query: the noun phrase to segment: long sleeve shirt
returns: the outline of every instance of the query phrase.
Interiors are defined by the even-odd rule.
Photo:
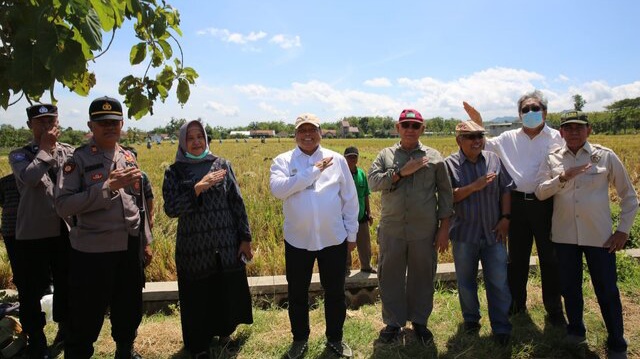
[[[638,209],[638,199],[630,179],[622,163],[612,150],[599,145],[587,143],[574,154],[565,146],[550,153],[540,167],[536,179],[540,183],[535,192],[537,197],[542,200],[554,196],[554,207],[552,223],[552,241],[557,243],[574,244],[586,246],[601,247],[612,234],[612,222],[609,201],[609,184],[613,185],[620,200],[620,219],[617,230],[628,234]],[[587,171],[564,183],[560,183],[560,174],[572,167],[588,164],[592,165]]]
[[[63,163],[74,153],[74,148],[67,144],[57,142],[51,154],[43,150],[33,141],[32,143],[22,148],[12,151],[9,158],[20,195],[16,227],[16,239],[39,239],[59,236],[61,232],[61,218],[56,212],[54,201],[54,191],[59,171]]]
[[[438,151],[420,143],[416,148],[410,151],[403,150],[400,143],[382,150],[372,164],[368,176],[369,187],[372,192],[382,191],[381,201],[382,205],[380,224],[380,228],[388,233],[392,232],[408,240],[425,239],[433,240],[438,227],[438,220],[448,218],[453,214],[453,193],[449,177],[443,159]],[[429,157],[428,165],[409,176],[404,177],[395,183],[392,182],[393,172],[402,168],[411,158]]]
[[[560,132],[545,125],[543,129],[538,135],[533,138],[529,138],[522,128],[507,131],[496,137],[487,139],[486,143],[485,150],[494,152],[498,154],[509,174],[514,181],[516,186],[515,190],[526,193],[534,193],[538,183],[535,180],[537,172],[541,163],[545,160],[546,155],[552,151],[564,145]]]
[[[284,235],[287,242],[296,248],[314,251],[342,243],[345,239],[355,243],[359,226],[358,221],[359,204],[355,185],[346,160],[341,154],[320,147],[311,155],[307,155],[297,147],[276,157],[273,161],[270,172],[270,188],[273,195],[283,200],[284,224]],[[313,164],[331,155],[333,164],[322,171]]]

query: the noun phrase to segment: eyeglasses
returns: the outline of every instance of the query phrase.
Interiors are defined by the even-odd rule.
[[[296,133],[303,134],[313,134],[318,132],[319,130],[319,128],[315,127],[311,127],[307,128],[300,128],[296,129]]]
[[[416,130],[420,129],[422,126],[422,124],[417,122],[401,122],[400,124],[403,129],[408,129],[410,128]]]
[[[521,113],[525,114],[529,112],[529,111],[538,112],[541,110],[541,107],[536,105],[530,105],[532,106],[527,106],[522,108],[521,111]]]
[[[464,138],[465,139],[470,140],[474,140],[483,139],[484,137],[484,133],[477,133],[475,134],[464,134],[460,136]]]

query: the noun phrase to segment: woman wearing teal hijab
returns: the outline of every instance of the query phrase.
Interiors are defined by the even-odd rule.
[[[209,347],[214,336],[218,338],[218,343],[224,345],[230,344],[230,336],[241,323],[252,324],[251,298],[247,281],[245,262],[252,259],[251,235],[244,203],[230,163],[224,159],[213,155],[210,151],[205,130],[199,121],[190,121],[181,127],[175,163],[166,170],[163,186],[164,210],[169,217],[178,218],[175,258],[177,270],[183,339],[186,350],[195,358],[209,358]]]

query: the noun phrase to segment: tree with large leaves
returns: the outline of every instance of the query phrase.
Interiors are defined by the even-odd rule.
[[[153,104],[158,100],[163,102],[169,97],[172,87],[177,83],[175,91],[178,102],[182,105],[189,99],[190,87],[198,76],[195,70],[183,65],[182,51],[176,37],[182,35],[179,25],[180,19],[178,11],[164,1],[148,0],[0,0],[0,106],[5,109],[25,96],[29,102],[39,101],[43,94],[48,91],[52,102],[56,102],[54,87],[57,82],[82,96],[87,96],[96,82],[95,74],[89,71],[89,62],[97,60],[108,49],[117,32],[127,20],[132,21],[135,34],[139,42],[133,46],[130,52],[130,64],[136,65],[147,61],[146,72],[141,76],[128,75],[120,81],[118,92],[125,97],[129,117],[138,119],[149,113],[153,114]],[[175,57],[173,43],[180,52]],[[152,68],[158,72],[153,76],[149,73]],[[103,41],[103,32],[109,41]]]

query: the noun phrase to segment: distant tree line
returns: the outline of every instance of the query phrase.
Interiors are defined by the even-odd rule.
[[[624,99],[605,106],[607,111],[587,112],[594,133],[601,134],[613,134],[640,133],[640,97],[630,99]],[[334,122],[321,123],[324,130],[335,130],[340,134],[342,129],[342,121],[348,121],[351,127],[358,127],[359,133],[346,136],[353,137],[386,138],[392,136],[395,130],[396,119],[388,116],[348,116]],[[231,131],[274,130],[277,135],[284,134],[291,136],[295,133],[295,125],[282,121],[253,121],[247,126],[239,126],[228,128],[206,124],[205,128],[210,138],[215,139],[227,139]],[[185,119],[172,118],[166,126],[159,126],[148,132],[135,128],[131,128],[126,131],[126,137],[122,139],[122,144],[138,144],[146,141],[150,134],[165,134],[173,138],[178,138],[180,127],[188,121]],[[31,140],[31,132],[25,127],[17,128],[8,124],[1,124],[0,129],[0,148],[16,148],[24,145]],[[425,132],[433,134],[453,134],[460,119],[435,117],[425,120]],[[60,141],[78,146],[84,142],[87,131],[75,130],[70,126],[61,131]],[[546,120],[551,127],[559,128],[561,113],[549,113]],[[572,97],[574,101],[574,109],[579,110],[584,106],[586,102],[581,95],[577,94]]]

